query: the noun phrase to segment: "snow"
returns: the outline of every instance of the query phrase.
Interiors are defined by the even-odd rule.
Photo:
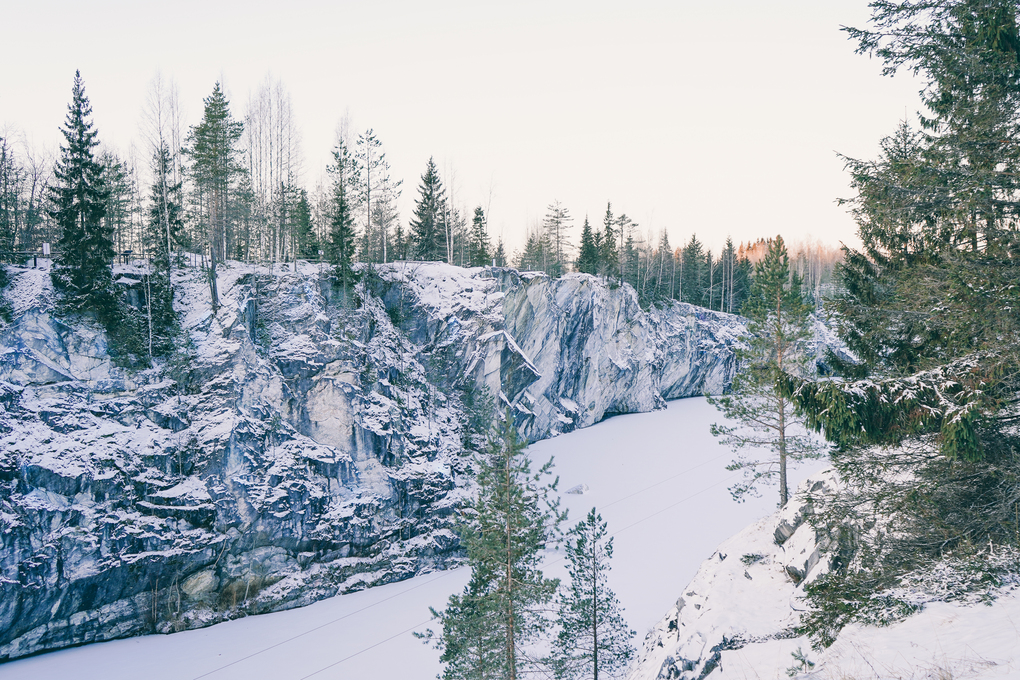
[[[638,633],[635,643],[660,619],[720,540],[773,510],[775,489],[765,489],[764,497],[736,505],[726,489],[737,477],[724,469],[733,455],[714,441],[707,426],[721,418],[702,398],[670,402],[667,410],[614,417],[598,425],[531,445],[530,453],[537,464],[554,457],[561,490],[587,485],[584,495],[561,495],[570,516],[565,529],[582,519],[595,505],[616,538],[610,583],[622,602],[628,622]],[[300,609],[231,621],[203,629],[94,644],[23,659],[0,666],[0,678],[41,680],[73,677],[88,680],[209,678],[213,680],[271,678],[329,677],[432,678],[441,670],[437,652],[410,635],[412,630],[422,631],[430,624],[429,606],[441,608],[449,595],[463,588],[469,572],[462,569],[435,573],[322,601]],[[566,577],[562,554],[550,551],[545,562],[548,576]],[[794,482],[811,470],[806,468],[794,473]]]
[[[636,645],[698,578],[710,582],[717,611],[712,626],[742,627],[750,634],[774,630],[792,614],[791,583],[779,577],[780,552],[789,563],[803,559],[800,532],[795,532],[780,548],[769,538],[775,525],[790,518],[773,516],[775,488],[764,488],[762,498],[735,504],[726,489],[738,476],[724,469],[732,454],[713,440],[707,427],[721,418],[702,398],[669,402],[667,410],[611,418],[595,426],[531,445],[530,452],[536,464],[554,457],[561,490],[584,489],[583,495],[562,493],[561,500],[570,513],[569,527],[594,506],[608,522],[616,544],[610,582],[624,606],[626,619],[637,632]],[[94,644],[18,660],[0,666],[0,679],[170,679],[333,678],[433,678],[441,669],[436,652],[411,635],[430,626],[429,606],[440,607],[468,581],[467,569],[430,574],[326,600],[298,609],[230,621],[203,629]],[[1020,591],[1003,594],[992,606],[930,602],[921,613],[887,628],[849,626],[825,653],[814,652],[805,638],[774,639],[723,652],[711,679],[786,678],[793,651],[802,650],[817,666],[806,678],[1020,678]],[[546,574],[564,578],[563,555],[551,550],[546,557]],[[792,473],[793,485],[825,464],[817,461]],[[164,496],[186,495],[186,484],[162,492]],[[691,596],[686,611],[703,601]]]

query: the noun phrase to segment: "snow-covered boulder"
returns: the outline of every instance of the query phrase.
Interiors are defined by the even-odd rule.
[[[629,680],[692,680],[704,677],[719,666],[725,652],[740,649],[752,643],[795,637],[794,629],[805,606],[802,601],[804,585],[827,571],[830,565],[826,552],[830,538],[817,532],[809,521],[812,509],[806,497],[823,495],[835,490],[837,482],[834,471],[829,468],[804,481],[784,508],[746,528],[723,543],[704,563],[668,613],[646,636],[638,658],[628,676]]]

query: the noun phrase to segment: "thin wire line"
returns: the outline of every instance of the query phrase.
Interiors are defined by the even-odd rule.
[[[197,676],[192,680],[198,680],[237,664],[280,646],[288,643],[378,605],[410,592],[416,589],[432,583],[451,574],[456,570],[445,570],[435,577],[408,588],[383,599],[351,612],[284,640],[235,660],[231,662]]]
[[[608,537],[613,537],[676,506],[694,498],[732,479],[738,473],[733,473],[727,477],[676,502],[614,532]],[[371,649],[403,635],[427,623],[432,619],[429,619],[389,637],[318,670],[309,675],[304,676],[299,680],[304,680],[340,664]],[[546,567],[554,565],[564,560],[566,555],[562,555],[555,559],[544,563]]]
[[[439,580],[453,573],[457,570],[445,570],[437,576],[407,589],[296,635],[197,676],[192,680],[199,680],[232,666],[305,636],[342,620]],[[626,526],[613,532],[612,537],[724,483],[736,475],[736,472],[726,478]],[[720,458],[723,454],[715,457],[654,484],[602,506],[604,508],[622,502],[703,466]],[[312,676],[397,637],[428,623],[429,619],[359,651],[313,673]],[[552,561],[546,562],[546,566],[552,566],[564,560],[566,556],[562,555]]]

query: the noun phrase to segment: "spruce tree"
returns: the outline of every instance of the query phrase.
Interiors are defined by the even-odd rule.
[[[173,183],[170,151],[165,144],[161,144],[155,151],[152,161],[153,181],[150,191],[150,205],[145,234],[145,245],[150,259],[150,271],[146,279],[147,319],[147,344],[150,357],[170,354],[174,350],[179,324],[173,307],[174,293],[171,276],[174,252],[180,249],[183,232],[183,221],[181,199],[181,183]]]
[[[469,266],[476,267],[490,265],[492,257],[490,241],[487,231],[485,214],[481,206],[477,206],[474,211],[470,233],[468,262]]]
[[[524,649],[542,633],[546,625],[541,610],[554,596],[559,581],[545,578],[540,570],[541,552],[563,517],[549,497],[556,484],[543,484],[542,479],[550,473],[551,460],[536,473],[532,473],[529,460],[508,411],[504,416],[497,435],[491,438],[486,453],[476,458],[478,495],[464,514],[467,519],[459,531],[472,573],[471,581],[461,594],[452,596],[444,612],[431,611],[444,628],[440,636],[428,636],[442,652],[445,668],[443,678],[497,678],[515,680],[530,668]]]
[[[445,193],[434,159],[430,157],[419,187],[419,195],[410,224],[410,236],[413,243],[415,259],[428,261],[433,260],[446,260],[447,256],[446,225],[444,220],[446,204]]]
[[[115,255],[110,227],[104,221],[109,193],[103,181],[103,169],[92,152],[98,144],[96,131],[90,118],[92,111],[80,73],[76,71],[67,117],[62,132],[66,143],[60,147],[61,155],[54,168],[55,181],[49,190],[52,207],[49,213],[62,233],[57,244],[58,253],[51,278],[65,305],[73,311],[91,310],[99,313],[101,317],[115,312],[117,301],[112,289],[112,262]]]
[[[503,267],[507,266],[507,257],[502,237],[500,237],[495,250],[493,258],[497,267]]]
[[[586,215],[582,229],[578,258],[575,265],[577,271],[590,274],[597,274],[599,269],[600,256],[598,246],[587,216]]]
[[[589,678],[610,677],[626,667],[633,655],[631,639],[635,634],[624,621],[620,604],[607,582],[613,550],[613,538],[607,538],[607,525],[593,507],[586,519],[578,523],[569,533],[566,549],[570,579],[569,589],[559,597],[558,620],[561,628],[554,641],[551,662],[556,678]]]
[[[241,161],[239,141],[243,132],[243,123],[233,119],[227,99],[218,81],[212,92],[205,100],[202,121],[189,131],[186,152],[191,160],[190,173],[195,186],[210,260],[208,271],[211,303],[215,314],[219,306],[217,286],[217,263],[225,260],[235,249],[235,223],[237,215],[237,185],[245,173]]]
[[[298,192],[298,197],[293,209],[293,216],[297,253],[297,257],[308,260],[318,260],[319,256],[320,245],[313,224],[311,209],[306,190],[302,188]]]
[[[705,255],[703,246],[693,233],[691,239],[683,250],[681,256],[680,299],[685,302],[696,305],[703,305],[705,301]]]
[[[619,257],[616,243],[618,239],[615,225],[616,221],[612,212],[611,203],[607,203],[607,208],[603,222],[603,228],[600,234],[601,247],[600,256],[600,269],[599,273],[609,278],[619,276]]]
[[[356,238],[354,222],[355,208],[360,173],[357,162],[348,144],[342,138],[332,150],[334,163],[326,168],[332,179],[329,213],[330,227],[326,250],[337,281],[346,292],[355,279],[353,267],[356,244]]]
[[[769,241],[765,257],[757,263],[750,295],[740,311],[750,320],[745,338],[746,348],[738,351],[740,367],[728,395],[708,398],[728,419],[738,421],[736,426],[713,424],[710,431],[739,455],[726,469],[744,471],[744,479],[729,489],[738,502],[748,493],[756,493],[757,484],[779,480],[779,506],[784,506],[789,498],[787,475],[789,463],[821,456],[822,446],[801,427],[790,392],[791,379],[809,377],[810,371],[803,345],[810,333],[809,306],[803,300],[799,279],[790,276],[789,257],[781,235]],[[767,446],[768,455],[761,450]]]

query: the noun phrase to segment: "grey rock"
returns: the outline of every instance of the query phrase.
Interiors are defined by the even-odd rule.
[[[453,512],[473,491],[469,444],[472,395],[487,393],[511,412],[529,442],[592,425],[612,414],[660,409],[665,399],[723,391],[736,368],[733,347],[744,328],[742,319],[677,303],[642,312],[630,287],[611,289],[594,276],[571,275],[558,279],[506,269],[461,269],[440,264],[399,263],[363,270],[363,282],[346,297],[318,272],[272,274],[264,267],[229,263],[220,270],[221,310],[213,316],[202,271],[186,270],[176,278],[178,310],[187,333],[182,358],[147,370],[131,370],[115,363],[101,328],[87,320],[57,319],[46,272],[12,268],[15,323],[0,326],[0,661],[61,647],[145,633],[191,629],[244,615],[273,611],[455,565],[462,559]]]

